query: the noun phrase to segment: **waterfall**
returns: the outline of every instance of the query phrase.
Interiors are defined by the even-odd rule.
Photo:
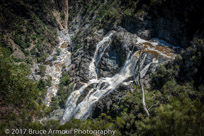
[[[129,55],[119,73],[118,73],[112,77],[106,77],[98,79],[97,79],[95,75],[95,79],[91,79],[88,83],[83,85],[80,89],[76,90],[73,92],[71,94],[68,98],[66,103],[66,107],[64,115],[61,121],[62,124],[68,121],[72,118],[80,119],[85,120],[90,114],[93,104],[103,97],[104,97],[114,90],[122,83],[127,79],[133,76],[134,76],[135,70],[137,66],[138,59],[136,54],[138,54],[138,51],[130,55]],[[112,34],[111,34],[106,37],[98,44],[96,49],[95,54],[91,63],[91,64],[95,65],[88,69],[91,71],[89,71],[91,75],[97,74],[96,67],[96,63],[92,63],[96,61],[98,50],[101,46],[102,47],[105,42],[103,41],[108,41],[108,40]],[[79,98],[85,89],[92,84],[96,84],[94,88],[89,89],[89,91],[83,100],[77,105],[77,102]],[[152,63],[151,61],[143,70],[143,75],[145,74]],[[142,61],[142,65],[144,65],[144,62],[146,58],[146,56],[144,56]],[[104,53],[104,49],[99,56],[101,56],[97,58],[99,59],[101,58],[103,53]]]
[[[138,73],[136,73],[139,65],[141,70],[140,73],[141,77],[144,77],[152,64],[158,63],[158,60],[154,59],[149,63],[145,65],[147,55],[145,52],[144,55],[139,55],[141,51],[139,50],[135,52],[133,47],[133,51],[130,51],[123,66],[119,72],[112,77],[104,77],[98,78],[97,73],[98,75],[98,71],[97,66],[101,59],[105,51],[108,47],[110,44],[111,39],[112,35],[116,32],[111,32],[106,36],[96,45],[96,49],[93,57],[89,67],[89,75],[90,79],[88,83],[83,84],[79,89],[73,91],[68,98],[66,102],[65,111],[62,119],[61,120],[61,124],[63,124],[73,118],[84,120],[86,120],[90,114],[92,110],[93,106],[96,102],[110,93],[119,87],[120,84],[125,84],[129,78],[135,76],[135,80],[137,78]],[[148,46],[144,51],[150,50],[151,51],[153,50],[162,56],[167,58],[170,57],[158,49],[158,42],[152,42],[144,40],[138,37],[137,40],[137,44],[144,44],[144,46]],[[82,94],[86,89],[86,93],[87,92],[85,97],[79,102],[79,99]],[[142,56],[141,61],[137,61],[141,58]],[[149,43],[150,44],[145,44],[145,43]]]
[[[104,78],[98,80],[97,87],[92,89],[91,90],[91,91],[85,98],[76,108],[74,118],[85,120],[89,115],[89,111],[90,112],[93,105],[96,102],[101,98],[105,96],[115,89],[122,83],[127,79],[132,76],[133,76],[134,70],[136,66],[137,62],[138,59],[134,55],[130,56],[132,57],[127,59],[123,67],[120,72],[112,77],[108,77]]]
[[[90,64],[89,69],[90,73],[89,76],[90,78],[94,78],[98,79],[97,74],[97,66],[106,49],[109,45],[110,43],[110,39],[114,32],[112,32],[102,39],[103,40],[99,42],[96,46],[96,50],[94,54],[94,56]],[[108,44],[105,44],[106,43]]]

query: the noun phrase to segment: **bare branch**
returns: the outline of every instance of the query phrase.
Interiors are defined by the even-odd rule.
[[[149,110],[154,107],[160,104],[158,103],[160,102],[158,102],[154,104],[147,109]]]
[[[141,81],[141,76],[140,71],[141,73],[140,66],[140,65],[142,53],[141,54],[140,52],[139,56],[138,60],[139,58],[138,62],[139,66],[138,67],[138,81],[140,88],[141,86],[142,92],[142,99],[143,107],[147,115],[150,116],[149,112],[146,105],[145,98],[145,91],[143,85]]]

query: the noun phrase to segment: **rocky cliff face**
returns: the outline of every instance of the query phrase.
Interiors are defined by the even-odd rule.
[[[123,27],[130,32],[137,34],[143,38],[147,39],[157,37],[175,45],[179,45],[185,47],[189,46],[189,42],[196,36],[201,38],[203,35],[203,28],[201,24],[203,24],[203,14],[204,12],[202,6],[198,5],[203,5],[203,2],[199,0],[193,1],[189,0],[185,1],[177,1],[161,0],[157,1],[153,0],[149,0],[141,1],[143,0],[132,1],[128,1],[124,0],[120,1],[114,0],[107,1],[100,1],[96,2],[94,1],[88,2],[86,1],[77,3],[70,1],[71,6],[70,10],[71,14],[70,19],[70,30],[78,30],[82,31],[87,28],[92,28],[92,30],[87,31],[89,34],[89,31],[95,31],[94,25],[100,28],[105,29],[110,29],[118,25]],[[74,8],[79,8],[78,12],[74,12]]]
[[[161,40],[156,39],[149,41],[142,39],[135,34],[129,32],[123,28],[119,27],[116,30],[109,32],[104,38],[102,34],[100,38],[100,32],[96,34],[97,39],[101,39],[96,42],[96,40],[91,40],[87,41],[86,45],[80,49],[74,54],[72,62],[72,70],[68,71],[77,85],[73,93],[79,92],[70,96],[66,104],[66,109],[69,113],[65,112],[64,116],[63,121],[69,120],[73,115],[77,118],[85,119],[92,113],[91,111],[94,106],[99,106],[102,112],[104,112],[104,108],[107,109],[113,101],[118,101],[121,95],[120,93],[124,91],[133,90],[133,84],[138,76],[137,71],[137,67],[140,66],[142,70],[141,70],[143,82],[147,88],[150,87],[148,82],[151,76],[154,72],[157,66],[162,64],[175,58],[178,47],[173,46]],[[99,96],[96,96],[97,98],[93,103],[90,101],[86,103],[91,107],[87,107],[87,111],[82,111],[81,106],[86,99],[91,99],[90,93],[93,92],[93,88],[96,92],[99,91],[103,95]],[[128,62],[128,59],[132,58],[139,51],[143,52],[141,58],[142,62],[135,65],[132,61]],[[76,113],[85,112],[85,115],[79,116],[74,115],[76,111]],[[130,70],[130,73],[126,73],[120,72],[126,69]],[[109,90],[104,90],[102,88],[110,86]],[[75,103],[77,107],[70,107],[69,104],[73,105]],[[76,103],[70,99],[76,98]],[[130,67],[128,69],[128,63],[131,63]],[[70,109],[72,114],[67,117],[70,112]],[[106,36],[112,33],[110,37]],[[103,92],[103,91],[107,91],[104,95]],[[81,110],[77,111],[78,107],[80,109]],[[122,78],[116,80],[115,78]],[[116,75],[122,75],[119,77]],[[92,81],[94,79],[97,81]],[[93,112],[95,114],[98,112]],[[157,63],[153,62],[156,61]]]

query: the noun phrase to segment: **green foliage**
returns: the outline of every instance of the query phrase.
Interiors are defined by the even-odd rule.
[[[40,74],[42,77],[45,76],[46,68],[46,66],[44,65],[39,65]]]
[[[35,46],[43,46],[44,50],[39,51],[44,53],[48,52],[57,43],[56,30],[55,31],[56,26],[56,22],[54,22],[54,16],[50,13],[52,12],[44,12],[50,9],[48,7],[51,5],[46,1],[41,1],[36,2],[28,0],[7,1],[3,0],[0,5],[1,13],[2,13],[0,22],[1,26],[1,33],[5,33],[6,38],[10,38],[13,39],[15,43],[19,46],[21,50],[26,56],[30,55],[28,50],[26,48],[30,47],[31,43]],[[32,50],[31,54],[37,56],[36,50]],[[45,17],[45,16],[49,16],[49,21]],[[7,45],[7,47],[11,47],[11,45]],[[48,23],[46,22],[51,22],[53,23]],[[48,42],[50,46],[48,46]],[[39,61],[43,61],[43,58],[42,60]],[[9,37],[6,36],[9,35]]]
[[[141,135],[148,135],[150,134],[154,136],[161,135],[179,135],[177,136],[184,135],[202,135],[204,131],[203,125],[204,119],[204,115],[203,113],[204,107],[200,102],[198,99],[192,100],[188,97],[189,96],[184,94],[180,94],[178,95],[180,96],[171,98],[169,103],[164,105],[159,105],[161,106],[156,109],[156,116],[155,116],[151,118],[147,118],[142,121],[138,122],[136,122],[136,124],[138,131]]]
[[[61,51],[61,49],[60,48],[56,48],[56,55],[59,56]]]
[[[34,81],[30,79],[27,78],[28,73],[29,75],[29,70],[27,66],[23,63],[19,65],[14,65],[14,61],[11,56],[10,58],[10,53],[4,48],[0,47],[0,89],[0,100],[1,98],[0,104],[1,110],[2,108],[0,115],[1,113],[0,121],[1,119],[0,128],[0,135],[4,135],[4,130],[10,128],[10,129],[19,127],[26,128],[27,128],[27,124],[30,123],[33,118],[34,117],[39,115],[42,114],[42,106],[41,106],[36,102],[41,98],[40,96],[40,92],[42,91],[38,84]]]
[[[29,56],[29,51],[27,50],[23,50],[23,53],[26,55],[24,56]]]
[[[120,128],[122,129],[125,125],[125,121],[120,117],[116,117],[116,125]]]
[[[50,87],[51,87],[52,81],[52,77],[50,76],[46,77],[49,78],[45,81],[47,81],[46,85]]]
[[[32,66],[33,62],[32,58],[26,58],[26,60],[25,60],[27,64],[31,64]]]
[[[41,90],[45,90],[46,88],[46,84],[44,80],[42,79],[41,78],[38,82],[37,87]]]
[[[38,63],[43,62],[45,61],[48,55],[47,54],[43,52],[40,56],[40,57],[37,58]]]
[[[35,55],[36,53],[36,48],[34,48],[36,47],[32,48],[30,52],[32,54],[30,55]]]
[[[150,5],[160,5],[167,1],[168,0],[151,0],[150,3]]]
[[[61,83],[59,84],[68,85],[69,85],[70,81],[70,77],[66,76],[63,76],[60,81]]]
[[[36,35],[33,34],[31,38],[32,38],[33,42],[34,41],[37,39]]]
[[[157,98],[162,104],[158,107],[154,109],[154,113],[153,116],[147,117],[142,120],[136,122],[137,132],[142,135],[202,135],[204,131],[203,114],[204,109],[202,100],[204,95],[202,89],[203,83],[200,76],[195,76],[201,74],[199,69],[202,69],[203,65],[201,61],[203,57],[200,52],[203,52],[203,46],[197,44],[197,47],[188,49],[179,56],[174,62],[168,63],[165,65],[160,67],[157,71],[153,78],[152,82],[154,86],[152,87],[159,89],[161,93],[159,99]],[[196,87],[198,86],[202,87],[199,89]]]
[[[137,13],[133,16],[136,18],[143,17],[141,16],[145,15],[145,11],[144,10],[141,10],[137,11]]]
[[[54,61],[57,60],[57,56],[55,55],[53,55],[53,59]]]
[[[64,12],[62,12],[61,11],[60,16],[63,21],[65,19],[65,15]]]
[[[52,110],[54,110],[58,108],[59,107],[58,100],[56,97],[52,97],[51,104],[52,105],[50,105]]]
[[[38,91],[36,84],[31,80],[26,78],[27,74],[28,76],[28,71],[26,65],[23,64],[19,65],[14,65],[13,61],[10,56],[9,58],[8,52],[5,49],[0,47],[0,55],[0,78],[1,98],[4,102],[16,105],[20,106],[18,107],[25,106],[25,103],[32,103],[33,99],[37,99],[36,98],[38,95]],[[14,102],[15,99],[15,104]]]
[[[59,102],[59,106],[63,108],[65,107],[66,100],[72,91],[73,85],[70,84],[70,77],[66,76],[62,76],[62,77],[60,81],[59,90],[57,94],[58,96]]]

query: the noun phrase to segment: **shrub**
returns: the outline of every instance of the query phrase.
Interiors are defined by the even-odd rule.
[[[50,76],[49,75],[47,81],[46,85],[50,87],[52,84],[52,77]]]
[[[46,70],[46,66],[44,65],[39,65],[40,75],[43,76],[45,75]]]
[[[26,64],[27,63],[32,65],[33,63],[33,62],[32,58],[26,58],[25,62],[26,60]]]
[[[41,78],[38,82],[37,87],[41,90],[45,90],[46,88],[46,84],[44,80],[42,79]]]
[[[63,21],[65,18],[65,16],[64,12],[61,12],[60,16]]]
[[[43,62],[45,61],[48,55],[47,54],[43,52],[40,57],[37,58],[37,61],[38,63]]]
[[[56,55],[59,56],[61,51],[61,49],[60,48],[56,48]]]
[[[61,83],[61,84],[65,85],[69,85],[70,81],[70,77],[66,76],[62,77],[60,81]]]
[[[25,56],[29,56],[29,54],[30,54],[28,50],[23,50],[23,54],[24,52]]]

